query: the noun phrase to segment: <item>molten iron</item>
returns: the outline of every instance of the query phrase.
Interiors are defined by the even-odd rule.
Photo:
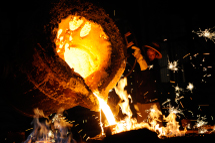
[[[59,56],[64,60],[65,60],[70,67],[72,69],[83,77],[86,83],[91,90],[98,90],[98,85],[100,81],[108,76],[106,69],[110,66],[111,60],[111,44],[108,37],[103,30],[101,26],[91,21],[86,20],[84,17],[73,16],[71,15],[61,21],[60,25],[59,23],[59,28],[56,41],[56,50]]]

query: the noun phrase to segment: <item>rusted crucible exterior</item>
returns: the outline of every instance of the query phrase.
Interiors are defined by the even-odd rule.
[[[110,65],[106,70],[108,76],[100,80],[98,84],[98,90],[106,101],[109,90],[114,87],[125,69],[125,53],[126,49],[118,29],[112,20],[104,11],[104,10],[89,3],[73,2],[66,0],[45,6],[34,13],[26,27],[25,36],[19,39],[19,43],[16,48],[17,52],[14,60],[12,63],[13,70],[9,77],[3,81],[7,87],[5,90],[5,96],[11,105],[26,115],[29,116],[33,115],[33,109],[36,108],[42,109],[46,115],[56,112],[60,108],[68,109],[78,105],[94,110],[98,110],[98,102],[96,98],[92,93],[91,89],[86,84],[83,78],[77,73],[72,70],[65,61],[58,56],[55,43],[57,32],[59,22],[63,19],[70,15],[78,15],[101,25],[109,39],[112,49],[110,61]]]

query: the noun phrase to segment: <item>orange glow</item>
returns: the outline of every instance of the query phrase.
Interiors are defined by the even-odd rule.
[[[60,58],[66,61],[70,68],[81,75],[84,79],[86,83],[92,90],[97,90],[98,86],[100,80],[108,76],[107,72],[105,71],[108,67],[111,59],[111,44],[108,37],[103,30],[103,28],[98,24],[88,20],[83,17],[70,15],[66,18],[60,21],[55,43],[56,45],[56,51]]]
[[[94,95],[98,98],[100,106],[100,107],[103,111],[107,119],[109,124],[107,125],[115,125],[116,123],[114,116],[110,108],[104,100],[102,99],[97,95],[99,93],[96,94],[95,92]]]
[[[171,107],[170,108],[170,113],[167,117],[163,116],[163,120],[167,123],[165,127],[160,127],[160,126],[159,122],[163,122],[159,118],[162,117],[162,112],[158,109],[156,105],[154,105],[149,109],[145,112],[149,112],[148,121],[149,122],[144,122],[138,123],[136,119],[132,118],[132,113],[130,109],[129,102],[128,98],[131,98],[129,94],[124,90],[124,88],[127,84],[127,80],[128,79],[124,78],[120,80],[115,88],[116,93],[119,95],[120,99],[124,101],[123,103],[118,103],[121,108],[123,115],[127,115],[124,119],[119,121],[115,121],[115,119],[113,119],[113,113],[111,112],[109,107],[101,107],[103,106],[107,106],[107,104],[99,99],[100,106],[105,114],[106,118],[111,116],[112,120],[108,119],[109,125],[115,125],[112,129],[112,134],[115,134],[131,130],[135,130],[143,128],[146,128],[157,133],[158,133],[158,137],[162,137],[163,136],[168,137],[181,136],[185,135],[186,131],[187,131],[185,127],[184,131],[179,131],[179,124],[176,120],[176,114],[180,112],[178,110]],[[108,110],[106,109],[104,108],[108,108]]]

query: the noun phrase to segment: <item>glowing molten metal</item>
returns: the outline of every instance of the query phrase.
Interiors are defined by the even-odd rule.
[[[63,19],[59,25],[56,41],[56,50],[60,58],[64,59],[67,63],[73,70],[81,75],[84,79],[86,83],[92,90],[97,89],[99,81],[107,76],[105,69],[109,66],[111,54],[111,43],[107,40],[109,39],[103,30],[103,28],[99,25],[82,17],[69,15],[67,18]]]
[[[96,96],[98,95],[94,93],[94,95],[98,98],[100,106],[100,107],[103,111],[108,121],[109,125],[115,125],[116,123],[114,116],[110,108],[105,101],[98,96]]]

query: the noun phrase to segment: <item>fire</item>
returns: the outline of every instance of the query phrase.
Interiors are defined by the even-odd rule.
[[[127,78],[124,78],[122,79],[118,82],[118,86],[115,87],[115,90],[119,97],[120,97],[121,101],[125,101],[124,102],[120,102],[119,105],[121,107],[122,111],[122,113],[126,114],[130,119],[132,115],[132,113],[129,106],[129,96],[130,98],[132,97],[128,94],[127,93],[126,89],[125,91],[124,88],[127,84]]]
[[[118,82],[118,84],[115,88],[116,93],[118,94],[120,98],[123,102],[119,103],[119,105],[122,109],[122,113],[126,115],[126,117],[120,121],[116,121],[114,118],[113,114],[107,106],[108,106],[104,100],[101,100],[95,93],[94,95],[99,99],[100,105],[103,111],[108,119],[109,125],[114,125],[113,129],[112,130],[112,134],[116,134],[122,132],[131,130],[135,130],[143,128],[146,128],[150,130],[158,133],[158,137],[166,136],[169,137],[177,136],[181,136],[185,135],[186,131],[186,127],[184,131],[180,131],[179,128],[179,124],[176,120],[176,114],[181,113],[182,115],[182,111],[181,111],[176,108],[169,106],[169,113],[170,113],[167,117],[163,116],[163,121],[167,122],[165,127],[160,127],[160,123],[161,123],[160,117],[162,117],[162,112],[158,109],[156,105],[154,105],[149,109],[145,112],[149,112],[148,121],[149,122],[144,122],[138,123],[136,119],[132,117],[132,113],[129,104],[129,99],[127,99],[132,97],[124,90],[124,89],[127,84],[127,80],[128,79],[124,78]],[[111,119],[108,118],[112,117],[111,118]]]
[[[156,105],[154,105],[149,109],[145,111],[149,113],[147,122],[143,121],[139,123],[135,118],[132,118],[132,112],[129,105],[129,97],[131,100],[131,96],[124,89],[127,84],[127,80],[128,79],[124,78],[119,81],[117,86],[115,88],[116,92],[119,96],[122,102],[119,105],[123,113],[126,117],[120,120],[116,120],[110,108],[107,104],[101,97],[103,97],[95,90],[94,94],[99,101],[100,108],[104,113],[108,122],[104,127],[111,126],[111,130],[112,134],[116,134],[122,132],[139,129],[146,128],[157,133],[159,137],[168,137],[183,136],[186,132],[186,128],[182,131],[179,130],[179,124],[176,119],[178,113],[183,114],[182,111],[169,105],[169,115],[166,117],[162,116],[162,112],[158,109]],[[54,129],[58,131],[60,136],[65,136],[67,141],[72,140],[72,138],[68,134],[67,127],[71,127],[73,126],[70,122],[66,121],[62,113],[62,110],[53,117],[51,121],[45,122],[45,124],[41,124],[39,121],[39,116],[41,116],[48,119],[49,118],[44,116],[43,112],[37,109],[35,112],[35,124],[33,133],[30,135],[25,143],[29,143],[35,141],[52,142],[56,137],[55,133],[50,128],[51,124],[53,125]],[[162,121],[160,117],[163,117],[163,121],[167,123],[165,127],[160,124]],[[102,132],[101,135],[105,135],[104,134],[103,124],[101,123]]]
[[[178,136],[182,136],[185,135],[186,131],[186,127],[184,130],[185,131],[180,131],[179,129],[180,125],[179,124],[176,120],[176,116],[177,118],[176,114],[182,112],[178,110],[173,107],[170,107],[169,112],[170,113],[166,118],[164,115],[163,120],[167,122],[165,129],[164,127],[165,133],[166,135],[170,137]]]
[[[65,118],[62,113],[63,111],[63,109],[59,109],[58,114],[57,112],[51,120],[49,117],[44,116],[43,111],[38,109],[35,109],[34,112],[35,114],[33,122],[34,126],[33,131],[28,137],[26,141],[23,143],[51,143],[55,142],[56,143],[68,142],[72,142],[75,140],[72,138],[72,134],[68,132],[68,128],[73,126],[73,124],[69,123]],[[41,122],[39,121],[40,117],[42,117],[46,119],[45,122]]]
[[[83,77],[87,85],[93,90],[97,89],[99,82],[108,75],[105,70],[107,69],[110,63],[111,48],[111,44],[108,37],[105,33],[100,25],[92,21],[87,20],[83,17],[70,15],[66,18],[61,20],[59,24],[56,38],[55,42],[56,46],[56,51],[60,58],[62,58],[70,67],[72,69]]]

